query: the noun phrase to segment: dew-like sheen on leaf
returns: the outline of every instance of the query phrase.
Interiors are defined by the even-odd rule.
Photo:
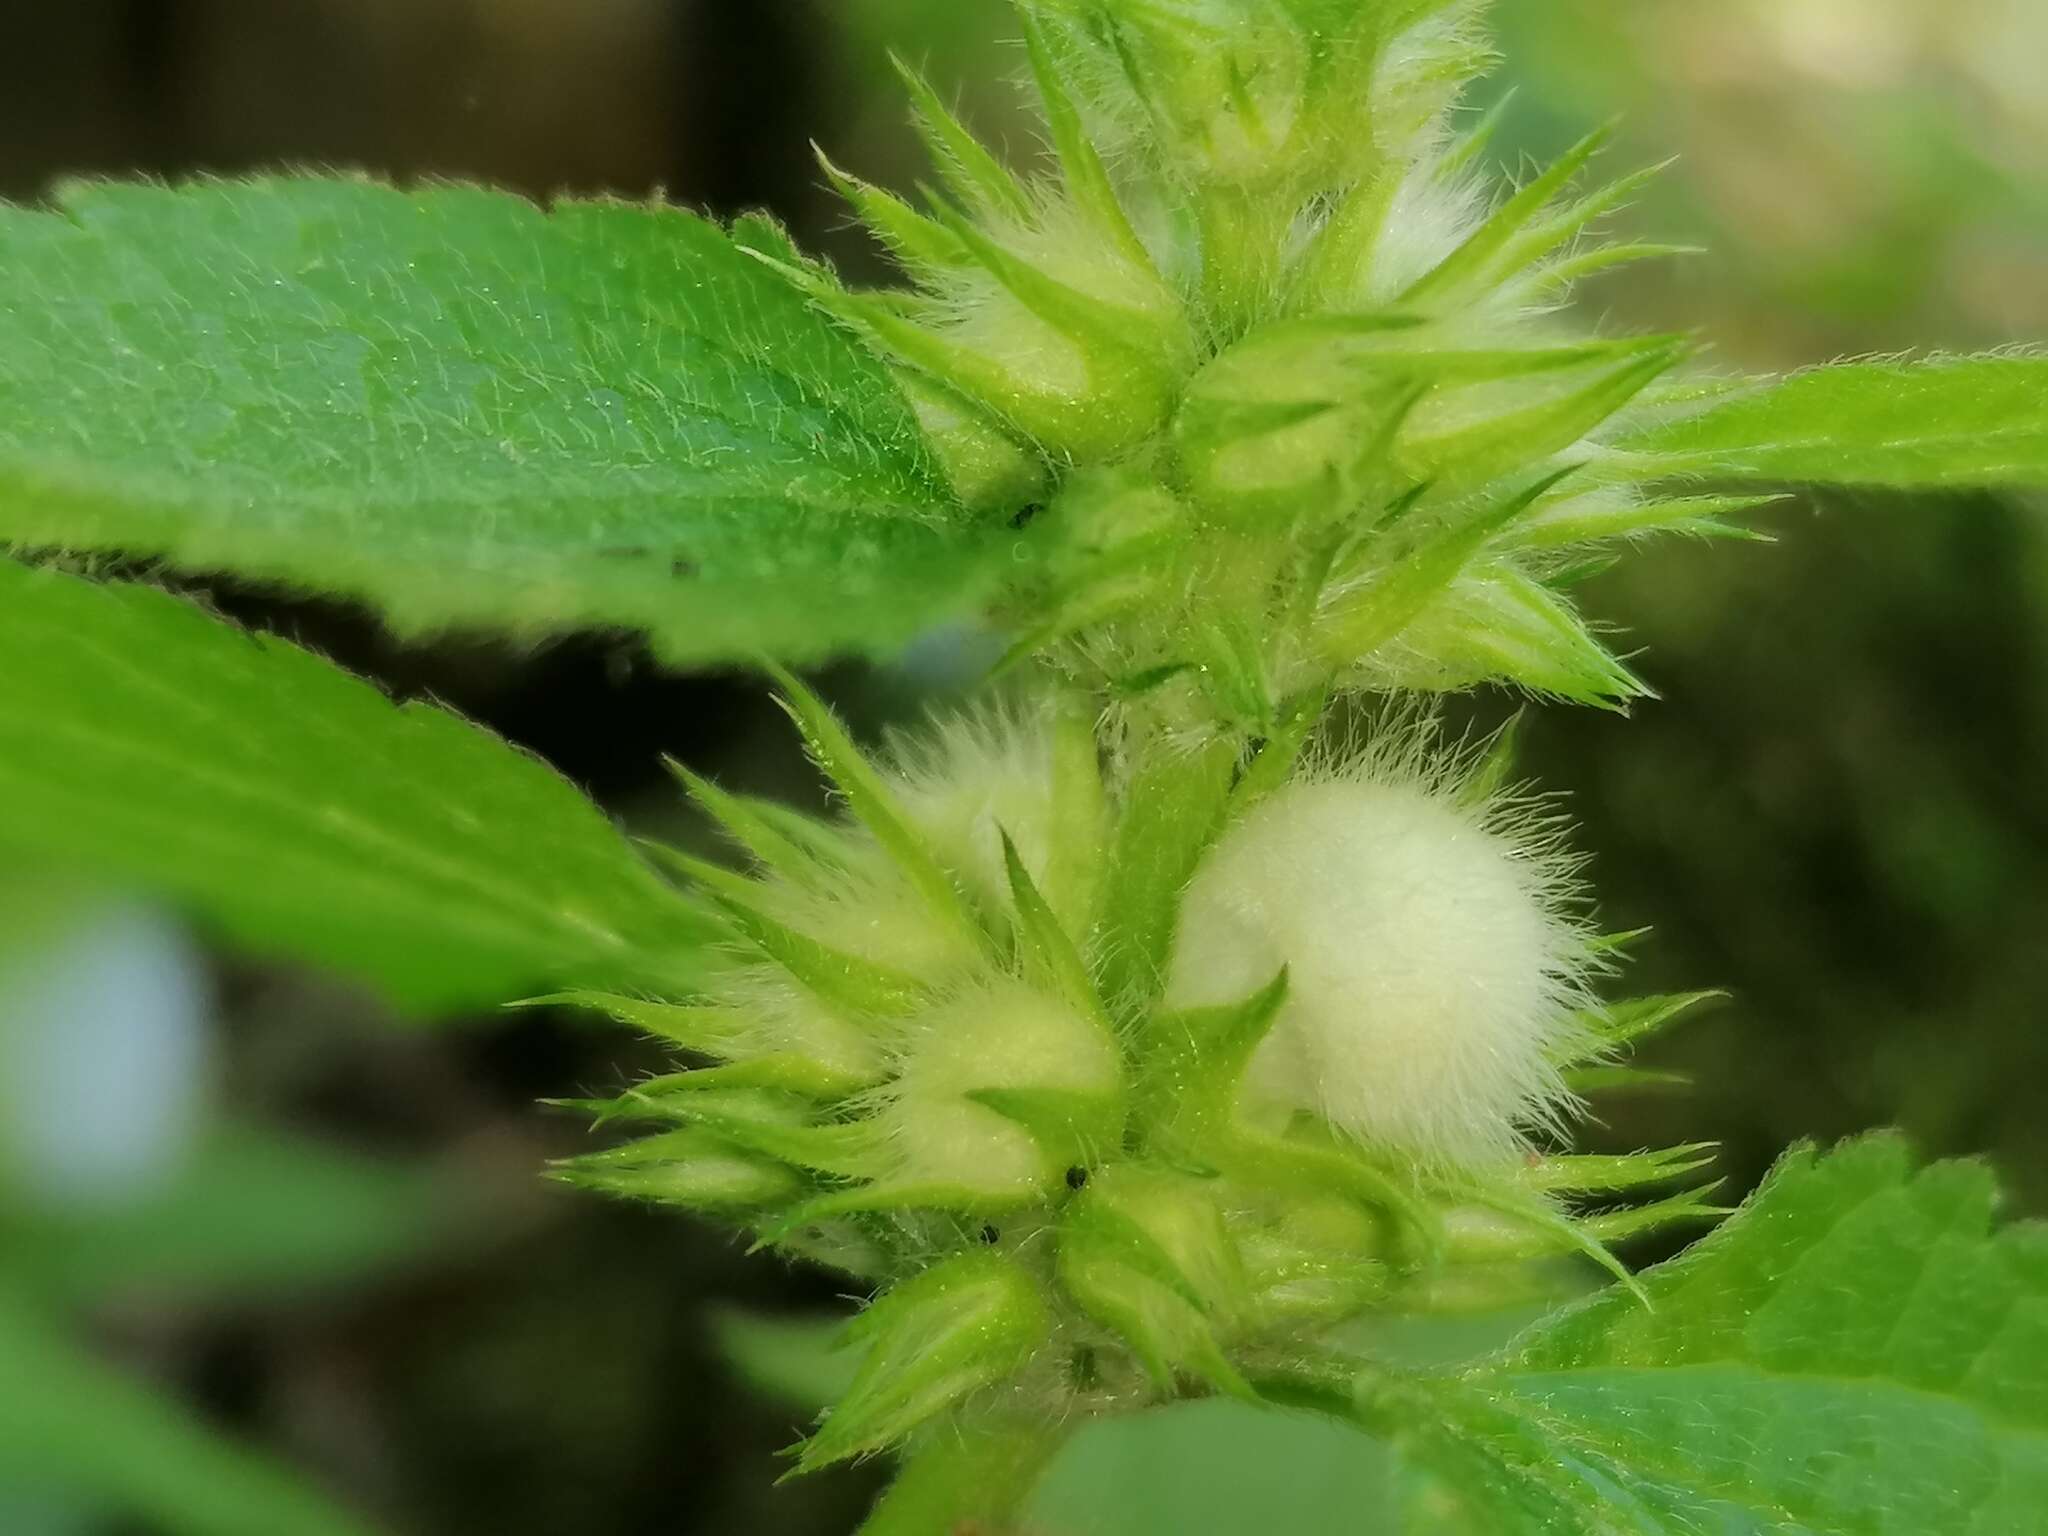
[[[656,987],[684,979],[707,929],[588,800],[549,768],[447,711],[418,702],[401,706],[307,651],[222,624],[192,604],[147,586],[107,585],[0,560],[0,863],[18,869],[72,869],[165,892],[256,949],[326,965],[379,986],[399,1002],[424,1009],[499,1001],[551,980]]]
[[[1910,488],[1959,488],[2048,483],[2048,356],[2015,355],[1853,363],[1819,368],[1739,388],[1697,410],[1620,440],[1617,447],[1667,460],[1672,471],[1715,478]]]
[[[447,184],[400,190],[354,178],[277,178],[161,186],[71,184],[50,212],[0,206],[0,543],[160,555],[180,565],[366,599],[405,631],[474,625],[536,635],[589,625],[644,630],[669,661],[888,649],[988,591],[1015,536],[974,525],[958,505],[885,369],[745,245],[790,255],[772,224],[746,219],[731,232],[672,206],[564,199],[547,211],[514,195]]]
[[[1477,1513],[1505,1530],[1559,1536],[1617,1533],[1810,1533],[1814,1536],[2019,1536],[2048,1531],[2048,1226],[2027,1222],[1994,1230],[1995,1183],[1981,1164],[1948,1161],[1914,1172],[1910,1150],[1895,1136],[1872,1136],[1824,1156],[1795,1149],[1742,1211],[1687,1254],[1641,1276],[1650,1306],[1611,1291],[1542,1326],[1499,1359],[1425,1390],[1413,1447]]]

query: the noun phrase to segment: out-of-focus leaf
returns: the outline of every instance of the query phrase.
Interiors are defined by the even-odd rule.
[[[272,1295],[278,1291],[346,1283],[457,1239],[476,1227],[474,1193],[459,1202],[457,1190],[424,1170],[381,1163],[275,1133],[233,1128],[203,1141],[187,1167],[163,1189],[135,1203],[19,1216],[9,1237],[5,1267],[58,1294],[85,1300],[129,1293]]]
[[[398,1001],[424,1010],[502,999],[547,980],[654,986],[681,975],[706,929],[589,802],[545,766],[446,711],[420,703],[397,706],[371,687],[292,645],[239,632],[181,600],[149,588],[97,584],[0,560],[0,853],[146,886],[186,902],[246,945],[330,966],[376,984]]]
[[[763,220],[727,230],[681,210],[652,204],[564,199],[545,210],[517,196],[464,186],[398,189],[345,178],[271,178],[179,186],[70,184],[50,211],[0,207],[0,539],[21,546],[163,555],[177,564],[365,598],[406,631],[475,624],[540,635],[582,625],[643,629],[672,661],[892,648],[987,591],[1008,559],[1012,535],[969,527],[885,369],[748,247],[789,255],[785,239]]]
[[[1407,1467],[1384,1445],[1325,1422],[1220,1399],[1085,1425],[1054,1462],[1033,1502],[1034,1528],[1050,1536],[1284,1536],[1447,1536],[1454,1527],[1429,1525],[1424,1516],[1449,1506],[1434,1481]],[[1344,1330],[1343,1343],[1361,1354],[1416,1368],[1448,1368],[1497,1349],[1549,1307],[1529,1306],[1473,1315],[1364,1319]],[[1584,1277],[1575,1268],[1556,1275],[1560,1295],[1584,1290]]]
[[[1032,1529],[1053,1536],[1373,1536],[1391,1529],[1393,1456],[1349,1427],[1227,1400],[1213,1400],[1088,1424],[1061,1453],[1032,1500]]]
[[[846,1339],[846,1317],[787,1317],[733,1310],[719,1312],[712,1321],[720,1347],[741,1378],[763,1396],[812,1416],[822,1412],[840,1399],[852,1385],[864,1351]]]
[[[288,1471],[209,1432],[183,1410],[82,1351],[36,1311],[9,1294],[0,1293],[0,1478],[51,1492],[68,1492],[173,1536],[369,1536],[369,1530]]]

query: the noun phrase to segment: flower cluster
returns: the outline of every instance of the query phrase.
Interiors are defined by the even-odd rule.
[[[1020,641],[1019,653],[1057,659],[1077,684],[1126,696],[1179,677],[1202,714],[1265,735],[1293,701],[1322,686],[1445,690],[1493,680],[1580,702],[1623,703],[1644,689],[1576,615],[1566,591],[1604,546],[1659,531],[1740,534],[1727,517],[1753,500],[1667,493],[1654,465],[1616,445],[1631,424],[1697,404],[1697,392],[1661,382],[1688,349],[1678,337],[1592,338],[1559,314],[1581,278],[1670,248],[1598,242],[1588,232],[1640,185],[1640,177],[1574,190],[1604,136],[1596,134],[1518,190],[1499,198],[1478,168],[1490,123],[1460,129],[1451,114],[1460,88],[1486,61],[1469,0],[1028,0],[1020,10],[1057,167],[1039,175],[1003,167],[916,76],[906,73],[943,186],[921,210],[828,164],[832,178],[913,279],[913,290],[853,294],[815,266],[791,271],[890,359],[968,504],[1003,516],[1042,502],[1041,538],[1059,546],[1051,620]]]
[[[1423,1306],[1447,1288],[1498,1294],[1522,1284],[1516,1261],[1572,1250],[1606,1259],[1605,1240],[1700,1212],[1697,1193],[1576,1215],[1562,1195],[1611,1196],[1697,1167],[1698,1148],[1612,1160],[1552,1151],[1574,1072],[1690,999],[1601,1009],[1584,990],[1604,947],[1577,919],[1571,867],[1541,810],[1502,790],[1497,756],[1446,748],[1423,723],[1393,718],[1360,746],[1305,754],[1283,742],[1226,765],[1191,837],[1185,796],[1163,817],[1083,715],[1049,702],[949,720],[886,764],[869,760],[801,684],[783,680],[793,717],[852,813],[846,822],[819,821],[690,780],[697,803],[755,860],[751,875],[670,853],[728,925],[724,957],[688,1002],[574,995],[680,1047],[702,1062],[583,1108],[654,1132],[561,1165],[569,1182],[721,1215],[773,1246],[858,1275],[878,1296],[858,1326],[870,1349],[858,1384],[803,1451],[806,1466],[885,1447],[945,1412],[1028,1401],[1039,1411],[1149,1400],[1190,1384],[1249,1393],[1241,1364],[1374,1306]],[[1178,915],[1163,936],[1144,931],[1155,887]]]
[[[1571,332],[1557,305],[1579,277],[1650,251],[1589,243],[1585,233],[1632,185],[1572,191],[1596,143],[1497,200],[1476,170],[1486,130],[1453,128],[1455,96],[1484,60],[1467,0],[1022,0],[1026,44],[1058,166],[1023,176],[998,163],[915,74],[905,74],[944,187],[921,209],[828,165],[833,180],[910,274],[912,290],[858,294],[786,251],[759,250],[888,358],[969,508],[1004,519],[1035,505],[1054,619],[1016,644],[1036,672],[1014,703],[946,722],[884,762],[869,758],[795,678],[781,678],[790,711],[849,814],[829,823],[689,780],[694,799],[752,860],[752,871],[670,855],[728,935],[721,959],[686,1000],[576,997],[673,1043],[698,1063],[588,1108],[653,1132],[562,1166],[569,1181],[722,1215],[768,1246],[836,1266],[872,1288],[859,1379],[801,1453],[811,1467],[980,1415],[1056,1415],[1200,1390],[1254,1394],[1257,1363],[1363,1311],[1512,1295],[1535,1257],[1579,1252],[1626,1278],[1607,1243],[1706,1210],[1698,1190],[1631,1204],[1703,1162],[1699,1147],[1600,1159],[1562,1151],[1577,1092],[1693,997],[1600,1006],[1590,990],[1617,946],[1593,932],[1554,816],[1509,789],[1506,743],[1464,751],[1397,705],[1348,747],[1329,743],[1332,695],[1505,681],[1538,693],[1613,705],[1642,691],[1563,596],[1593,546],[1658,530],[1718,531],[1730,502],[1658,495],[1612,434],[1648,409],[1683,347],[1671,338],[1597,340]]]

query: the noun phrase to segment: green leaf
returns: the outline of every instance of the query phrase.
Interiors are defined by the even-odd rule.
[[[0,1295],[0,1485],[26,1479],[41,1490],[72,1493],[139,1519],[170,1536],[367,1536],[367,1529],[282,1468],[212,1435],[178,1407],[83,1353],[42,1316],[11,1297]]]
[[[1715,478],[1933,488],[2048,482],[2048,356],[1988,356],[1915,362],[1867,362],[1821,368],[1711,396],[1703,409],[1622,438],[1617,447],[1654,458],[1657,471]]]
[[[424,1010],[501,999],[548,979],[655,988],[680,983],[710,926],[659,880],[596,808],[549,769],[446,711],[419,703],[400,705],[313,655],[275,639],[242,633],[161,590],[92,582],[0,561],[0,851],[157,889],[187,904],[248,946],[326,965],[377,985],[399,1002]]]
[[[0,311],[0,542],[77,551],[114,550],[369,600],[407,632],[476,624],[538,635],[584,624],[645,629],[668,660],[889,648],[988,591],[1015,535],[971,530],[887,372],[781,272],[747,254],[790,255],[780,232],[756,219],[729,233],[685,211],[651,204],[563,199],[547,211],[513,195],[450,185],[397,189],[352,179],[271,178],[180,186],[70,184],[52,212],[0,206],[0,261],[10,296]]]
[[[1742,1211],[1687,1254],[1640,1277],[1649,1307],[1612,1290],[1565,1312],[1495,1361],[1420,1390],[1390,1383],[1368,1412],[1402,1414],[1408,1445],[1504,1529],[1536,1533],[1758,1533],[2022,1536],[2048,1530],[2048,1227],[2025,1223],[1992,1230],[1996,1191],[1990,1174],[1974,1162],[1940,1163],[1915,1174],[1909,1151],[1897,1137],[1877,1135],[1819,1157],[1808,1148],[1791,1153]]]
[[[1013,1518],[1027,1501],[1035,1482],[1066,1432],[1066,1425],[1056,1417],[1028,1411],[1015,1417],[987,1418],[971,1426],[925,1436],[908,1455],[897,1475],[861,1525],[855,1536],[960,1536],[1013,1529]]]
[[[1055,1461],[1032,1499],[1033,1530],[1075,1536],[1364,1536],[1393,1529],[1385,1517],[1390,1494],[1388,1458],[1345,1429],[1304,1416],[1273,1412],[1225,1398],[1133,1415],[1089,1419]]]
[[[0,1222],[11,1272],[66,1299],[93,1301],[135,1293],[277,1296],[282,1290],[336,1286],[489,1233],[489,1190],[420,1168],[383,1164],[305,1140],[247,1127],[214,1131],[171,1180],[139,1202],[20,1213]]]
[[[863,1355],[845,1339],[847,1318],[831,1314],[791,1316],[720,1307],[710,1319],[719,1348],[738,1377],[755,1392],[779,1406],[797,1409],[810,1416],[825,1411],[851,1388]]]

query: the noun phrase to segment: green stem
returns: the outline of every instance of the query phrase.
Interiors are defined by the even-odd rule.
[[[1262,1399],[1275,1405],[1324,1415],[1391,1444],[1398,1443],[1412,1425],[1427,1417],[1433,1409],[1396,1375],[1382,1372],[1366,1360],[1332,1355],[1273,1362],[1243,1373]]]
[[[856,1536],[1002,1536],[1015,1530],[1026,1500],[1066,1435],[1062,1425],[1007,1420],[942,1430],[909,1455]]]

